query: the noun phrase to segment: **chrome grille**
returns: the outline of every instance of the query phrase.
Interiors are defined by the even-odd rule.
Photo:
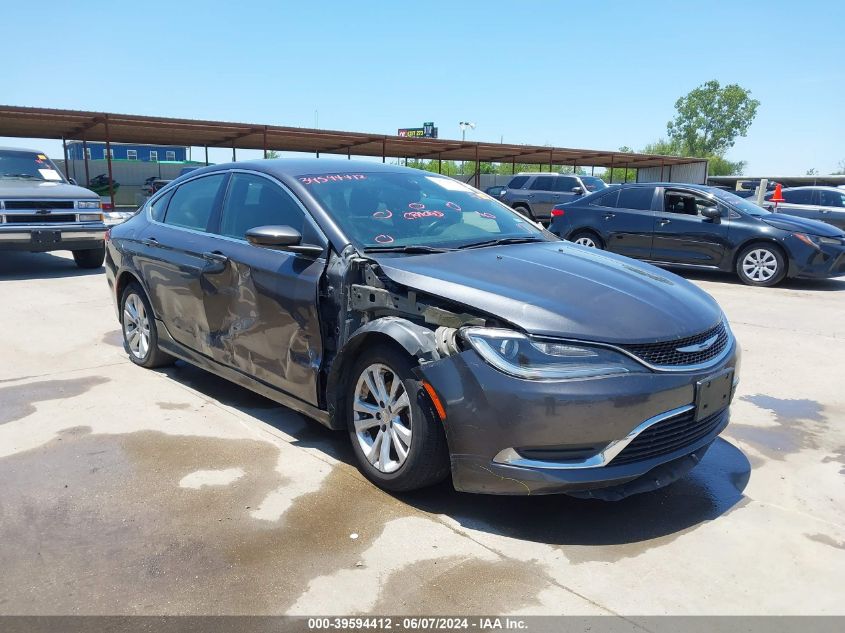
[[[671,453],[686,446],[691,445],[716,430],[723,421],[727,411],[724,409],[698,421],[695,420],[695,411],[691,410],[653,425],[641,433],[624,448],[608,465],[614,466],[643,461]]]
[[[697,335],[678,340],[648,344],[623,345],[622,348],[650,365],[668,367],[687,366],[703,364],[719,356],[725,349],[729,342],[729,334],[724,322],[720,322],[716,327]],[[694,346],[705,342],[715,336],[717,337],[715,342],[706,349],[698,351],[679,352],[679,348]]]

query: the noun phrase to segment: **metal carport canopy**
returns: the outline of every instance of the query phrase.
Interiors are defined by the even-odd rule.
[[[0,136],[151,144],[197,146],[357,155],[362,156],[436,159],[493,162],[639,168],[703,162],[701,158],[694,158],[541,146],[471,142],[442,139],[412,138],[387,135],[255,124],[131,115],[112,113],[10,106],[0,106]]]

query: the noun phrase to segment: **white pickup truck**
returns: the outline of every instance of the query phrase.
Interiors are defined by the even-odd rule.
[[[104,241],[106,227],[99,197],[92,191],[68,182],[46,155],[36,150],[0,147],[0,251],[12,250],[38,252],[70,250],[77,265],[82,268],[99,268],[103,263],[105,250]]]

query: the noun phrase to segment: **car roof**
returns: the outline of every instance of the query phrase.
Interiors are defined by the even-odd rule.
[[[41,150],[32,149],[28,148],[18,147],[0,146],[0,151],[14,151],[27,152],[41,154],[47,154]]]
[[[833,186],[813,185],[808,185],[806,186],[789,187],[781,189],[784,191],[805,190],[824,190],[835,191],[841,193],[841,188]]]

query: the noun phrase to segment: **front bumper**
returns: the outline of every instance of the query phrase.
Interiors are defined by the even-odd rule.
[[[802,243],[797,248],[795,243],[791,245],[793,250],[788,273],[788,277],[809,278],[831,278],[845,275],[845,245],[822,245],[814,248]],[[798,240],[792,237],[793,242]]]
[[[623,458],[618,443],[668,416],[670,422],[691,414],[698,382],[737,366],[738,354],[736,341],[732,339],[730,350],[720,363],[706,370],[694,372],[658,372],[554,382],[515,379],[494,369],[472,350],[418,367],[417,373],[435,389],[447,413],[444,423],[451,456],[453,482],[456,490],[492,494],[532,494],[565,493],[606,498],[615,498],[667,485],[690,470],[728,423],[729,415],[726,407],[713,414],[701,433],[693,434],[689,443],[674,444],[674,450],[633,460]],[[733,397],[736,375],[729,397]]]
[[[96,248],[103,245],[104,237],[107,226],[101,222],[92,223],[65,225],[29,225],[25,224],[15,225],[6,224],[0,225],[0,250],[10,250],[36,252],[43,252],[61,250],[80,250]]]

